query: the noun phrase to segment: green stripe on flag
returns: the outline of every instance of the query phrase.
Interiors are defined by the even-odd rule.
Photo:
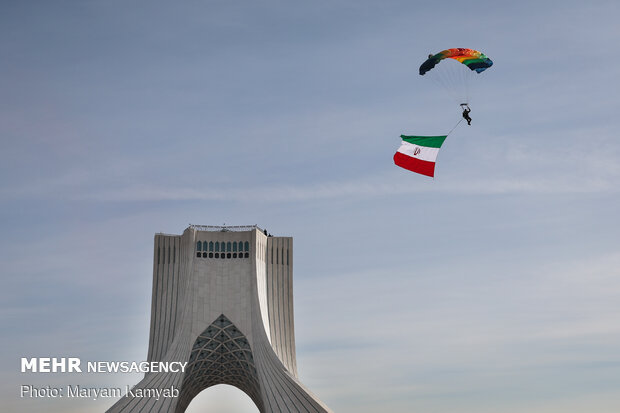
[[[405,141],[416,145],[435,148],[440,148],[447,136],[409,136],[401,135],[401,138]]]

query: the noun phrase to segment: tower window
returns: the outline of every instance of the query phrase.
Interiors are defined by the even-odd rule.
[[[218,252],[219,252],[219,242],[215,242],[215,251]]]
[[[214,244],[212,240],[210,243],[209,241],[209,252],[213,252],[214,248]]]
[[[245,243],[245,251],[248,252],[249,252],[249,247],[250,249],[249,243],[247,240]]]
[[[231,242],[227,242],[226,249],[227,252],[230,252],[231,250]]]

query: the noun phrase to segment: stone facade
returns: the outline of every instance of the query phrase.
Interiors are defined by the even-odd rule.
[[[257,227],[218,227],[190,226],[180,235],[155,234],[153,285],[148,361],[188,361],[185,373],[148,373],[133,389],[178,389],[176,397],[134,397],[128,394],[111,407],[107,412],[184,412],[193,398],[204,389],[217,384],[229,384],[245,392],[262,412],[332,412],[298,380],[295,349],[293,305],[293,238],[268,236]]]

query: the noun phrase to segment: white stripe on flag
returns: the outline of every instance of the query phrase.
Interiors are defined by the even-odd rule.
[[[440,148],[436,148],[421,146],[409,143],[410,142],[403,141],[398,151],[403,154],[414,158],[426,161],[435,162]]]

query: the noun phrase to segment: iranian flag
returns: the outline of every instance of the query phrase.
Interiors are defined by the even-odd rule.
[[[435,162],[440,148],[447,136],[407,136],[401,135],[402,141],[401,145],[394,156],[394,163],[403,168],[420,174],[432,177],[434,176]]]

